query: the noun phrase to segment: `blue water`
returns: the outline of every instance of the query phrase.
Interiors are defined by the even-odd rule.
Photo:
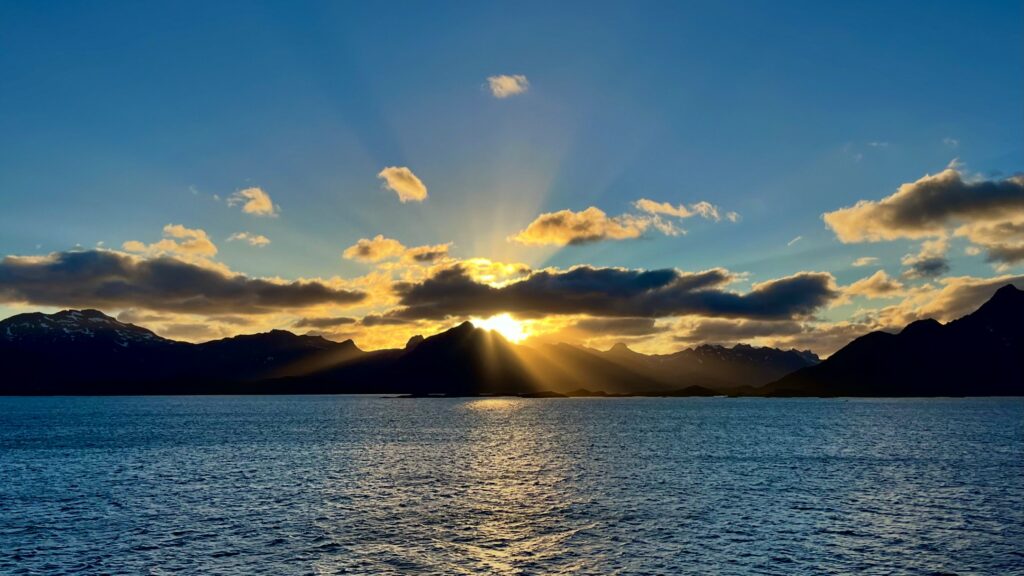
[[[1024,574],[1024,399],[841,400],[795,399],[390,399],[353,397],[161,397],[153,398],[0,398],[0,574],[338,574],[342,573],[649,574]]]

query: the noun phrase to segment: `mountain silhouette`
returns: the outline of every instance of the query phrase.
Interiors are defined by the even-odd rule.
[[[874,332],[858,338],[818,365],[801,369],[764,387],[760,392],[773,395],[856,396],[959,396],[1024,395],[1024,292],[1010,284],[1001,288],[975,312],[946,324],[930,319],[913,322],[897,334]]]
[[[433,336],[413,336],[403,348],[363,351],[351,340],[340,342],[278,330],[193,344],[166,339],[142,327],[121,322],[96,310],[69,310],[51,314],[33,313],[16,315],[0,322],[0,394],[147,394],[364,393],[449,396],[507,394],[531,396],[659,395],[664,396],[750,395],[851,396],[1022,395],[1024,386],[1024,292],[1007,285],[974,313],[944,325],[931,319],[914,322],[897,334],[877,332],[858,338],[823,362],[810,352],[738,345],[731,347],[701,345],[670,354],[645,355],[619,343],[604,351],[566,344],[512,344],[497,333],[481,329],[466,322]]]
[[[701,386],[717,390],[728,390],[743,386],[761,386],[801,368],[817,364],[821,360],[811,351],[784,350],[740,344],[730,347],[706,344],[665,355],[647,355],[638,353],[619,343],[599,355],[624,366],[659,383],[659,388],[674,389],[690,386]]]

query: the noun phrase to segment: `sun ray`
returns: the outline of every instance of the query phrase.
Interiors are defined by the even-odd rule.
[[[517,320],[507,313],[502,313],[485,319],[477,318],[471,318],[471,322],[476,326],[483,329],[498,333],[507,340],[514,343],[519,343],[526,339],[529,335],[523,323]]]

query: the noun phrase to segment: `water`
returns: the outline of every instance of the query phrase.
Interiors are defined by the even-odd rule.
[[[1024,574],[1024,399],[843,400],[791,399],[390,399],[355,397],[162,397],[154,398],[0,398],[0,574],[336,574],[340,573],[653,574],[934,574]]]

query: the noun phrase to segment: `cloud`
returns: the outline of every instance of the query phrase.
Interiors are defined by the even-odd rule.
[[[657,202],[646,198],[642,198],[634,202],[634,206],[639,210],[651,214],[659,214],[684,219],[694,216],[696,213],[682,204],[675,206],[667,202]]]
[[[862,296],[869,299],[890,298],[901,295],[904,289],[904,285],[899,281],[888,276],[884,270],[879,270],[870,276],[860,279],[843,289],[844,297]]]
[[[942,139],[942,143],[952,148],[955,148],[959,146],[959,140],[951,137],[945,137]]]
[[[528,245],[550,245],[555,246],[578,245],[605,240],[618,240],[638,238],[651,226],[651,220],[630,215],[611,217],[597,207],[590,207],[580,212],[565,210],[541,214],[523,230],[512,236],[509,240]]]
[[[418,246],[406,249],[402,256],[402,260],[407,263],[422,264],[427,264],[442,260],[448,257],[452,243],[445,243],[443,244]]]
[[[1005,265],[1013,265],[1024,261],[1024,214],[1020,215],[1008,215],[1006,220],[998,222],[983,222],[963,224],[954,231],[955,236],[966,238],[975,245],[968,253],[978,253],[985,249],[987,261]]]
[[[389,315],[370,314],[365,316],[360,320],[360,324],[369,327],[377,326],[400,325],[409,324],[413,322],[413,319],[405,318]]]
[[[408,248],[399,241],[379,234],[372,239],[361,239],[354,245],[346,249],[343,253],[343,258],[365,262],[379,262],[385,260],[400,258],[404,264],[424,265],[447,259],[452,243],[419,246]]]
[[[349,306],[364,301],[366,293],[334,287],[322,281],[306,280],[287,282],[256,278],[175,258],[168,255],[146,258],[105,250],[84,250],[52,253],[46,256],[8,256],[0,260],[0,301],[64,307],[92,307],[108,310],[131,308],[197,314],[266,314],[289,308],[301,308],[319,305]]]
[[[927,175],[913,183],[904,184],[893,194],[879,201],[862,200],[853,206],[827,213],[822,217],[842,243],[875,242],[905,238],[916,239],[939,237],[946,235],[950,226],[957,223],[994,222],[1003,221],[1011,216],[1024,217],[1024,176],[1016,176],[1001,180],[965,181],[957,168],[950,167],[935,175]]]
[[[656,334],[668,330],[663,326],[656,326],[654,318],[605,318],[595,317],[578,320],[571,328],[590,334],[603,335],[614,335],[637,336]]]
[[[393,167],[385,167],[377,176],[380,179],[384,180],[384,188],[396,192],[401,203],[412,202],[422,202],[428,198],[428,189],[421,180],[407,167]]]
[[[280,208],[272,202],[270,195],[258,187],[250,187],[236,192],[227,198],[227,204],[230,206],[242,205],[242,212],[257,216],[272,217],[276,217],[279,213]]]
[[[860,257],[852,262],[852,267],[863,267],[873,265],[878,262],[878,257]]]
[[[244,241],[253,246],[261,247],[271,244],[270,240],[265,236],[258,234],[254,234],[247,232],[237,232],[228,237],[227,241]]]
[[[901,259],[901,263],[909,268],[903,273],[905,277],[910,279],[933,278],[946,274],[950,269],[946,254],[948,247],[948,242],[945,238],[923,241],[919,253],[906,255]]]
[[[218,250],[204,230],[198,229],[190,229],[178,224],[168,224],[163,227],[163,239],[155,243],[147,244],[137,241],[126,241],[122,246],[125,251],[150,255],[169,254],[204,257],[212,257],[216,255]]]
[[[688,207],[684,204],[674,205],[667,202],[659,202],[645,198],[642,198],[634,202],[634,207],[644,213],[685,219],[698,215],[707,220],[718,221],[722,219],[720,208],[706,201],[695,202]],[[727,212],[725,218],[732,222],[736,222],[741,218],[737,212]]]
[[[403,307],[391,313],[400,317],[438,319],[453,316],[488,316],[503,312],[525,315],[578,314],[605,317],[658,317],[680,315],[694,315],[772,319],[806,316],[840,295],[833,277],[827,273],[807,272],[756,284],[745,294],[724,290],[726,285],[736,280],[735,275],[721,268],[692,273],[669,269],[651,271],[580,266],[563,271],[554,269],[538,271],[523,279],[497,287],[474,281],[461,266],[456,265],[441,271],[431,278],[418,283],[395,283],[394,288]]]
[[[489,88],[492,94],[496,98],[503,99],[524,93],[529,89],[530,84],[525,75],[496,75],[487,78]]]
[[[293,326],[297,328],[328,328],[352,324],[356,322],[356,318],[346,317],[324,317],[320,318],[302,318],[293,323]]]
[[[708,220],[721,221],[720,209],[708,202],[702,201],[689,205],[677,205],[641,198],[632,204],[641,214],[624,214],[612,217],[594,205],[578,212],[567,209],[540,215],[523,230],[509,237],[508,240],[528,245],[568,246],[585,244],[606,240],[622,240],[639,238],[651,228],[668,236],[685,235],[685,230],[676,227],[669,218],[685,219],[698,215]],[[725,217],[733,222],[739,221],[739,214],[729,211]]]
[[[674,336],[674,340],[680,342],[729,344],[749,341],[757,338],[774,337],[803,333],[804,328],[801,323],[790,320],[773,321],[755,320],[741,320],[710,318],[702,318],[694,320],[682,320],[675,328],[678,333]]]
[[[802,236],[796,236],[791,240],[787,243],[787,247],[790,247],[804,239],[803,238]]]
[[[372,239],[359,239],[356,244],[345,249],[342,256],[347,259],[365,262],[376,262],[387,259],[400,257],[405,252],[406,248],[402,243],[395,239],[387,238],[379,234]]]

